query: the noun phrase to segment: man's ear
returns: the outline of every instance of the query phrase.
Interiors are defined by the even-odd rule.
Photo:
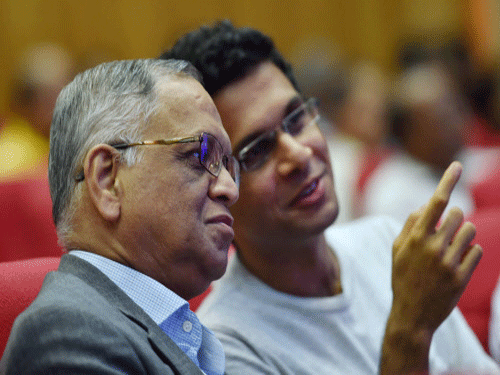
[[[87,184],[89,195],[98,211],[105,220],[114,222],[119,219],[121,207],[120,194],[117,178],[117,174],[120,161],[120,156],[117,150],[110,146],[103,144],[96,145],[88,152],[84,162],[85,183]]]

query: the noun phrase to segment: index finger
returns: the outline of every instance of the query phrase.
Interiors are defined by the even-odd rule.
[[[434,229],[449,201],[450,196],[462,172],[462,167],[460,163],[455,161],[446,169],[433,195],[430,199],[423,213],[420,217],[416,224],[430,230]]]

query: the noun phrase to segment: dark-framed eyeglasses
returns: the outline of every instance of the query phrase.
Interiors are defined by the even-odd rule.
[[[182,143],[200,142],[200,148],[198,154],[200,164],[213,176],[218,177],[223,166],[224,166],[238,187],[240,179],[240,167],[239,163],[234,156],[224,154],[222,144],[212,135],[203,131],[200,135],[188,137],[154,140],[152,141],[148,140],[140,142],[130,143],[123,143],[109,144],[114,148],[120,150],[131,147],[157,145],[168,145]],[[76,181],[79,182],[85,180],[83,171],[76,177]]]
[[[315,98],[310,98],[286,116],[282,122],[280,128],[269,131],[262,134],[243,147],[236,155],[237,160],[239,161],[242,169],[246,171],[256,170],[265,164],[276,147],[277,141],[278,129],[293,136],[298,136],[311,124],[317,121],[319,117],[318,105],[319,101]]]

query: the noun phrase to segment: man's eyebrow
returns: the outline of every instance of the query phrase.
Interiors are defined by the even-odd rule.
[[[251,142],[262,134],[267,132],[267,130],[262,131],[258,131],[250,134],[245,137],[234,147],[233,154],[236,155],[242,149]],[[283,119],[297,108],[304,102],[301,96],[297,94],[297,95],[290,99],[284,110],[282,115],[282,119]]]

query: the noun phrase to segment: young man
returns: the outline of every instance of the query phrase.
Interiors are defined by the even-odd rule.
[[[498,371],[498,367],[485,353],[457,309],[452,311],[481,256],[481,247],[469,245],[475,233],[471,223],[461,225],[463,218],[459,209],[453,209],[435,229],[461,171],[460,163],[452,164],[426,207],[410,216],[403,229],[386,218],[367,219],[344,227],[330,228],[338,213],[332,173],[326,143],[316,124],[318,111],[315,100],[301,98],[290,68],[275,48],[270,38],[251,28],[236,28],[226,21],[211,27],[203,27],[184,36],[161,58],[180,58],[190,61],[201,71],[206,89],[212,95],[243,171],[239,202],[230,209],[234,217],[236,256],[232,258],[227,272],[198,312],[204,322],[214,330],[225,348],[227,374],[375,374],[397,374],[414,372],[463,370]]]
[[[233,238],[232,217],[228,209],[238,198],[239,168],[231,153],[230,142],[213,102],[200,83],[197,71],[187,62],[151,60],[109,62],[82,73],[62,91],[57,101],[51,128],[49,177],[53,206],[53,215],[60,241],[69,252],[62,257],[58,271],[48,275],[36,300],[15,322],[0,367],[1,374],[224,374],[224,354],[220,343],[189,309],[187,300],[201,293],[226,270],[228,248]]]

